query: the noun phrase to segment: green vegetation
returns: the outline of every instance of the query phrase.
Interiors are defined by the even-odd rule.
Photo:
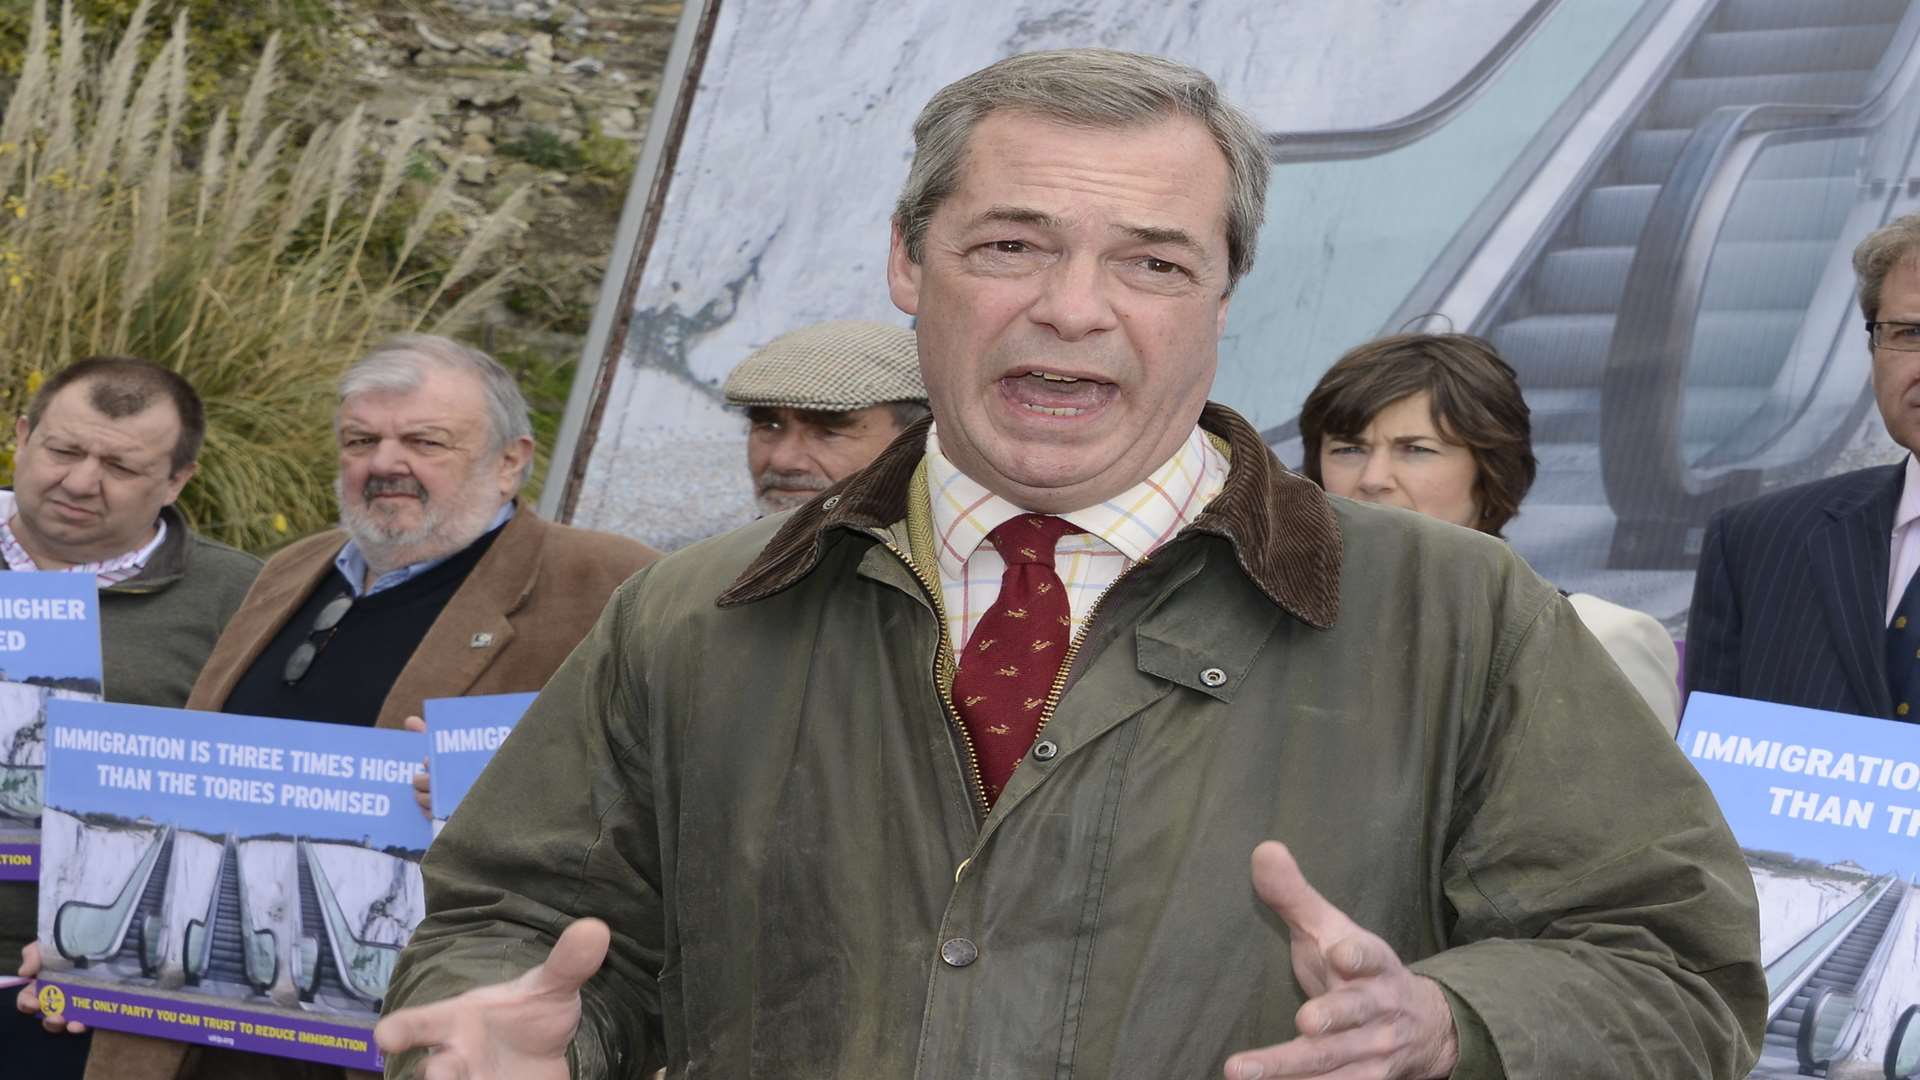
[[[456,334],[501,295],[512,270],[487,273],[487,256],[518,224],[526,192],[517,192],[467,232],[449,227],[453,176],[436,173],[413,152],[427,128],[424,111],[407,119],[384,151],[372,148],[360,110],[302,133],[273,103],[280,39],[268,35],[236,112],[218,100],[202,133],[190,133],[194,36],[186,17],[199,0],[176,5],[172,32],[157,49],[147,49],[154,0],[133,4],[111,55],[91,56],[82,13],[68,2],[55,26],[43,0],[33,0],[22,57],[0,120],[0,408],[16,413],[47,371],[89,354],[139,354],[176,368],[196,385],[207,403],[209,428],[200,472],[181,503],[198,527],[227,542],[260,552],[333,521],[332,387],[343,367],[385,334],[414,329]],[[446,256],[426,257],[423,242],[451,231],[458,238]],[[0,458],[0,480],[10,473],[11,455]]]
[[[149,28],[140,46],[140,60],[148,63],[166,46],[168,24],[184,18],[189,56],[187,67],[187,99],[193,104],[186,127],[189,132],[202,131],[235,73],[252,70],[270,38],[278,34],[281,65],[308,72],[321,66],[324,56],[319,37],[335,20],[325,0],[157,0],[145,14],[144,23]],[[0,3],[0,81],[19,77],[27,61],[33,9],[25,2]],[[140,4],[135,0],[72,0],[72,9],[91,40],[112,42],[124,34]],[[51,44],[57,49],[62,43],[60,26],[55,26]]]
[[[540,168],[559,171],[590,180],[617,190],[623,190],[636,165],[633,147],[624,141],[605,134],[595,122],[584,137],[574,142],[565,141],[552,130],[540,126],[529,127],[519,138],[500,143],[496,149],[502,156],[522,161]]]

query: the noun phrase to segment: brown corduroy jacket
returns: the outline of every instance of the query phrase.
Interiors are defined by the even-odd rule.
[[[660,556],[658,552],[632,539],[549,523],[523,505],[506,525],[419,644],[383,704],[375,726],[398,729],[407,716],[420,715],[426,698],[538,691],[594,623],[607,597],[628,577]],[[312,592],[334,569],[333,559],[347,540],[337,529],[296,542],[270,559],[212,651],[187,703],[188,708],[219,712],[241,677]],[[339,1080],[342,1069],[103,1031],[94,1037],[86,1077],[95,1080]]]

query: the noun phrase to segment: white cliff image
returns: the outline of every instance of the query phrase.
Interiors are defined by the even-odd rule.
[[[30,824],[40,817],[44,792],[46,737],[45,704],[52,699],[99,700],[96,681],[92,690],[52,685],[53,679],[30,682],[7,681],[0,675],[0,819]],[[80,685],[84,680],[59,680]]]

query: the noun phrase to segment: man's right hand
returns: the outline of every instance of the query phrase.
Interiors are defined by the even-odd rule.
[[[512,980],[475,989],[440,1002],[397,1010],[380,1021],[375,1030],[376,1041],[388,1056],[415,1049],[431,1049],[415,1074],[422,1080],[568,1080],[567,1050],[582,1014],[580,989],[605,961],[611,934],[604,921],[583,917],[566,928],[544,962]]]

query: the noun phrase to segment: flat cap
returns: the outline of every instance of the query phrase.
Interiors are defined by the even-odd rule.
[[[927,397],[918,366],[916,336],[912,330],[880,322],[845,320],[820,323],[783,334],[748,356],[728,375],[722,390],[729,404],[840,412],[900,401],[925,401]]]

